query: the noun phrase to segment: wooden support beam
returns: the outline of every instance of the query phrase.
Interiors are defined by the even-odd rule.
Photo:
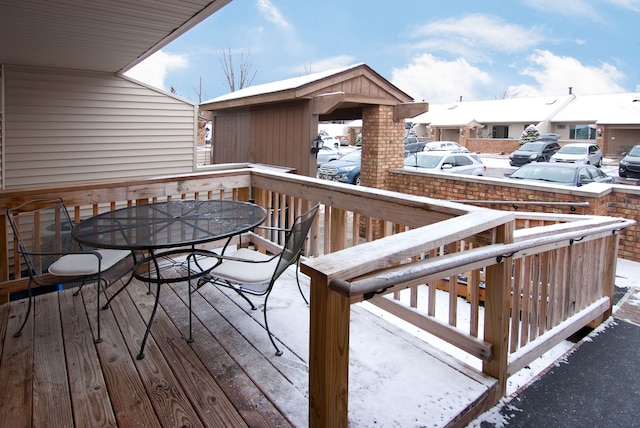
[[[311,108],[311,113],[314,114],[323,115],[331,113],[334,110],[342,103],[345,101],[346,95],[344,92],[337,92],[333,93],[323,94],[317,96],[312,99]]]
[[[428,106],[429,106],[427,102],[413,102],[411,103],[405,103],[399,104],[394,107],[394,121],[398,121],[417,116],[428,111]]]

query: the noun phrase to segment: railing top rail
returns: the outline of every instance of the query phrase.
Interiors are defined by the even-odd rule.
[[[189,182],[202,182],[211,179],[242,177],[242,182],[230,180],[229,185],[241,184],[245,186],[250,186],[250,176],[252,169],[245,164],[226,164],[219,168],[205,172],[143,178],[137,178],[110,180],[90,181],[58,185],[31,187],[24,187],[0,191],[0,214],[4,214],[8,208],[23,201],[55,195],[64,196],[66,204],[100,203],[111,202],[115,200],[124,200],[165,195],[169,189],[178,193],[204,190],[189,185]]]
[[[572,232],[581,233],[590,233],[594,227],[598,227],[611,225],[615,228],[624,228],[635,224],[635,221],[613,217],[601,216],[574,216],[573,220],[563,223],[557,223],[548,225],[516,230],[514,232],[514,242],[521,241]],[[623,222],[628,222],[630,224],[621,226]]]
[[[478,207],[425,197],[406,194],[361,186],[356,186],[274,171],[252,169],[252,185],[302,198],[321,202],[334,208],[357,212],[361,214],[384,220],[388,220],[411,227],[419,227],[469,213],[487,211],[485,207]],[[392,213],[386,217],[384,213]]]
[[[446,244],[467,238],[513,221],[513,213],[489,210],[485,210],[452,218],[433,224],[392,235],[373,241],[322,256],[316,259],[307,260],[304,264],[306,273],[315,272],[327,277],[328,282],[335,278],[353,278],[393,266],[416,255],[430,251]]]
[[[591,222],[592,227],[588,228],[571,229],[563,233],[547,234],[532,236],[528,239],[506,244],[498,243],[461,252],[401,265],[387,265],[385,270],[382,266],[370,270],[368,274],[354,275],[343,271],[343,275],[329,275],[329,285],[332,290],[350,297],[372,295],[388,289],[394,285],[430,276],[436,274],[449,274],[454,271],[457,273],[488,266],[502,262],[506,258],[518,258],[546,251],[552,248],[569,246],[586,237],[613,233],[636,224],[633,220],[617,219],[617,221],[605,220],[599,223]],[[316,269],[325,265],[325,260],[330,258],[332,263],[337,263],[336,257],[340,255],[339,260],[344,260],[344,251],[327,255],[316,259],[303,262],[303,266],[310,265]],[[421,230],[415,229],[408,232],[361,245],[359,254],[364,255],[371,253],[363,248],[374,244],[383,245],[385,240],[401,235]],[[348,280],[359,276],[356,280]],[[402,253],[406,260],[407,254]]]

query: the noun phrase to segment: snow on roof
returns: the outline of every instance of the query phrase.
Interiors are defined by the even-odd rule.
[[[313,82],[364,65],[360,63],[341,68],[328,70],[269,83],[252,86],[235,91],[204,102],[203,104],[230,100],[259,95],[283,91],[298,88]]]
[[[520,98],[480,101],[458,102],[450,104],[433,104],[429,105],[429,111],[413,118],[412,122],[444,127],[473,126],[476,121],[481,124],[502,123],[537,123],[548,120],[559,123],[636,124],[640,124],[640,93],[621,93],[619,94],[580,95],[570,95],[553,97]]]
[[[414,118],[412,122],[429,124],[442,127],[472,125],[476,122],[483,123],[537,123],[548,119],[558,111],[573,100],[574,95],[567,95],[563,96],[527,98],[519,98],[479,101],[468,101],[449,104],[430,104],[429,111]]]
[[[606,124],[640,124],[640,95],[636,93],[621,93],[617,94],[610,94],[588,95],[577,96],[574,101],[552,118],[552,122],[560,122],[567,123],[576,122]]]

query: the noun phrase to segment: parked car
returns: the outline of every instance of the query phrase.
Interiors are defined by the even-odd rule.
[[[591,143],[572,143],[562,146],[558,152],[551,156],[550,162],[579,163],[594,165],[598,167],[602,166],[603,153],[597,144]]]
[[[555,153],[560,150],[560,146],[556,139],[539,139],[532,142],[527,142],[515,151],[510,154],[509,159],[510,166],[521,166],[531,162],[548,162]]]
[[[361,156],[361,149],[356,150],[346,154],[338,159],[321,164],[318,173],[319,178],[325,179],[358,185],[360,184]]]
[[[333,146],[325,145],[320,147],[317,156],[317,167],[319,168],[322,163],[328,162],[332,160],[336,160],[341,157],[343,153],[340,149]]]
[[[615,179],[603,172],[595,166],[575,163],[531,163],[522,166],[513,172],[505,174],[506,177],[515,180],[546,182],[579,187],[591,183],[615,183]]]
[[[424,146],[424,151],[440,151],[461,152],[470,152],[466,147],[462,146],[456,142],[450,141],[434,141],[426,143],[425,148]]]
[[[427,170],[433,172],[442,172],[480,176],[486,175],[486,167],[482,162],[477,155],[468,153],[454,153],[446,151],[428,151],[419,153],[412,154],[406,157],[404,164],[406,169]]]
[[[340,142],[340,140],[336,137],[323,135],[321,137],[324,143],[324,146],[328,146],[335,147],[339,146]]]
[[[413,136],[406,136],[405,139],[405,158],[409,154],[423,151],[426,143],[425,141],[420,141],[417,137]]]
[[[620,177],[640,177],[640,145],[636,145],[620,160],[619,165],[618,173]]]

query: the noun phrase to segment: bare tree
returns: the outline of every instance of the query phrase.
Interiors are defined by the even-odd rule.
[[[499,95],[494,98],[499,99],[508,99],[517,98],[520,96],[520,92],[516,89],[512,87],[506,86]]]
[[[240,51],[240,62],[236,69],[234,65],[233,60],[233,56],[230,46],[226,50],[222,50],[219,59],[226,77],[229,88],[231,92],[238,90],[251,85],[256,76],[257,71],[253,70],[253,64],[251,56],[251,51]]]
[[[199,77],[199,87],[196,89],[194,89],[198,98],[198,104],[201,104],[203,99],[202,77],[200,75]]]
[[[311,63],[306,63],[304,64],[305,74],[308,75],[312,73],[312,67]]]

